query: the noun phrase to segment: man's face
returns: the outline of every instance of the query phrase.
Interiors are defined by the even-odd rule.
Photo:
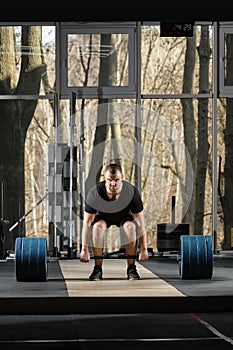
[[[112,192],[112,193],[116,192],[120,189],[122,180],[123,178],[122,173],[121,175],[120,171],[116,171],[115,174],[113,174],[109,171],[108,170],[105,174],[106,187],[108,192]]]

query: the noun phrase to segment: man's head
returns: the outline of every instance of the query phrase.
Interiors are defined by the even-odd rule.
[[[115,163],[110,163],[112,164],[108,164],[105,168],[104,174],[106,185],[107,192],[113,193],[118,192],[121,190],[123,176],[122,171],[122,169],[120,165]]]

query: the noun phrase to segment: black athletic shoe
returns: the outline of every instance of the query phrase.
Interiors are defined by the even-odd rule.
[[[132,264],[128,266],[127,271],[127,279],[130,280],[139,280],[140,278],[140,277],[137,271],[136,266],[135,264]]]
[[[95,265],[92,273],[89,277],[89,280],[92,281],[98,281],[103,279],[102,274],[102,267],[97,265],[96,266]]]

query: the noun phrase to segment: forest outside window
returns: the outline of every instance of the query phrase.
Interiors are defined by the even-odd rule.
[[[135,51],[134,29],[132,25],[128,27],[105,27],[101,28],[89,27],[81,27],[69,28],[65,27],[61,29],[61,93],[66,94],[72,91],[78,92],[82,97],[86,95],[95,97],[101,95],[107,96],[108,94],[119,95],[135,95],[136,88],[135,83],[136,80],[134,63]]]
[[[142,95],[148,95],[159,94],[164,95],[187,94],[199,94],[204,92],[200,90],[200,83],[199,79],[203,66],[206,71],[207,76],[208,88],[205,92],[207,93],[212,90],[212,53],[213,49],[212,40],[212,28],[210,24],[193,25],[193,36],[189,37],[181,36],[161,36],[161,29],[159,26],[143,25],[141,33],[141,77]],[[186,77],[186,84],[184,84],[184,77]]]

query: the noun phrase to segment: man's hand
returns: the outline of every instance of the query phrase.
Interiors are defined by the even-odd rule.
[[[139,261],[144,261],[148,260],[148,253],[147,249],[142,249],[141,251],[140,249],[139,256]]]
[[[90,260],[90,255],[89,250],[82,250],[80,254],[80,261],[83,262],[89,262]]]

